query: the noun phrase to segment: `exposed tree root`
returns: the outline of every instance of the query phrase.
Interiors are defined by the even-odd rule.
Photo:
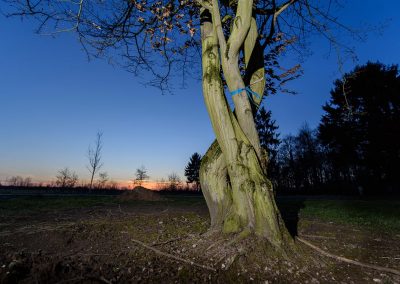
[[[298,258],[298,251],[296,247],[291,245],[285,248],[278,248],[268,242],[265,238],[261,238],[245,230],[244,232],[236,234],[230,234],[228,239],[226,234],[216,233],[207,237],[207,241],[203,242],[202,244],[204,256],[213,263],[213,267],[217,267],[223,270],[229,270],[236,262],[240,267],[244,262],[247,263],[250,261],[255,261],[255,265],[257,265],[255,259],[259,259],[264,257],[269,258],[269,262],[277,260],[281,256],[283,256],[282,261],[292,262],[293,258]],[[304,256],[302,254],[301,259],[303,260]]]
[[[157,254],[173,259],[177,261],[186,263],[197,267],[215,272],[217,270],[211,267],[196,263],[192,261],[178,257],[168,253],[163,252],[140,241],[135,239],[130,239],[134,242],[140,245],[145,248],[150,250],[156,253]]]
[[[325,251],[318,247],[301,238],[297,237],[296,238],[297,240],[311,248],[317,251],[321,254],[339,261],[359,266],[376,270],[391,273],[400,276],[400,271],[390,268],[364,263],[353,260],[343,257],[335,255]]]

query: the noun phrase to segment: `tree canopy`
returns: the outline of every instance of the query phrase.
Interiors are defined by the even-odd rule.
[[[396,177],[400,169],[400,147],[398,142],[400,138],[400,77],[397,65],[387,66],[380,63],[369,62],[365,65],[359,66],[347,74],[340,80],[335,81],[330,100],[323,108],[325,112],[319,127],[319,135],[321,140],[328,148],[333,167],[337,170],[336,176],[369,188],[390,188],[399,184]]]
[[[260,143],[262,147],[268,151],[270,155],[275,151],[280,142],[279,139],[279,133],[276,131],[280,128],[276,125],[276,121],[272,119],[272,114],[271,110],[266,111],[264,107],[261,107],[255,118],[256,125],[260,138]]]
[[[201,160],[201,156],[200,154],[196,152],[191,156],[189,161],[186,167],[185,168],[185,175],[187,179],[187,183],[194,183],[196,187],[196,191],[200,189],[200,182],[199,175]]]
[[[136,169],[135,175],[134,184],[141,186],[144,181],[148,179],[149,179],[149,177],[147,173],[147,169],[142,165],[141,167]]]
[[[214,8],[218,10],[221,20],[221,30],[230,45],[228,37],[240,20],[236,15],[241,1],[235,0],[224,1],[202,0],[131,0],[117,1],[69,0],[63,1],[41,0],[1,0],[9,5],[3,10],[10,16],[30,17],[37,20],[36,31],[41,34],[53,36],[63,32],[75,32],[89,57],[106,57],[111,63],[119,65],[141,77],[146,73],[150,74],[148,84],[166,90],[169,86],[172,77],[185,79],[188,75],[196,75],[201,63],[200,14],[206,11],[212,14]],[[266,67],[267,83],[273,85],[273,81],[277,79],[283,84],[300,68],[299,64],[283,70],[276,57],[290,46],[296,51],[304,53],[309,35],[320,33],[336,47],[349,49],[334,37],[344,30],[352,36],[359,37],[359,33],[341,24],[331,14],[340,4],[333,0],[328,3],[311,0],[254,0],[252,11],[256,24],[259,42],[255,48],[264,53],[264,62],[254,62],[253,68]],[[241,60],[243,72],[249,75],[252,71],[245,71],[245,59],[242,53]],[[271,88],[270,93],[274,92]]]

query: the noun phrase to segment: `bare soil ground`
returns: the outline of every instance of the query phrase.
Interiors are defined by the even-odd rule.
[[[32,206],[33,200],[0,200],[0,282],[6,283],[225,283],[400,283],[400,276],[394,274],[348,264],[323,256],[298,241],[300,253],[294,257],[278,258],[273,250],[255,239],[231,242],[231,238],[206,234],[209,223],[208,210],[202,197],[171,197],[158,201],[122,201],[114,197],[108,197],[95,200],[81,201],[85,198],[63,198],[62,202],[52,199],[41,198],[37,206]],[[300,237],[328,252],[362,262],[400,270],[400,232],[395,230],[382,230],[375,226],[361,226],[310,216],[303,216],[289,210],[285,217]]]

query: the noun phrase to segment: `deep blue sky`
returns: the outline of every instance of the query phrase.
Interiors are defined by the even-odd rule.
[[[103,167],[115,181],[125,181],[131,179],[136,168],[145,165],[152,179],[159,179],[175,171],[183,178],[183,170],[191,154],[196,151],[204,153],[214,137],[203,101],[200,81],[188,81],[188,88],[175,90],[173,95],[162,95],[155,88],[145,88],[133,75],[99,60],[89,62],[73,34],[62,34],[55,39],[33,33],[34,23],[28,20],[8,19],[0,16],[0,154],[0,182],[13,175],[30,176],[36,181],[48,181],[53,179],[59,169],[66,166],[77,172],[81,179],[88,179],[86,151],[99,129],[104,132]],[[335,55],[327,57],[329,48],[326,42],[319,38],[313,38],[310,49],[314,51],[302,64],[304,75],[289,85],[298,95],[277,95],[266,100],[264,105],[272,111],[282,134],[294,133],[306,121],[313,127],[317,126],[322,113],[321,106],[328,99],[333,80],[340,76]],[[360,43],[352,42],[356,49],[360,64],[378,60],[386,64],[400,63],[400,16],[400,0],[360,1],[350,1],[340,16],[346,24],[357,27],[365,23],[378,24],[391,20],[382,34],[370,33],[366,42]],[[348,71],[354,67],[353,63],[347,62],[343,71]],[[287,59],[287,65],[291,64],[296,59]]]

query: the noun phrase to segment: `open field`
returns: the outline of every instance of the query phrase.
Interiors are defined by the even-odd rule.
[[[305,254],[313,256],[301,266],[288,260],[274,261],[265,256],[265,252],[256,241],[253,248],[261,253],[250,256],[240,252],[240,241],[231,245],[239,252],[234,259],[229,258],[229,251],[223,239],[210,239],[206,234],[209,223],[207,207],[202,196],[165,196],[162,201],[127,201],[114,196],[45,197],[13,198],[0,200],[0,281],[6,283],[124,283],[128,282],[137,283],[249,282],[274,283],[400,283],[400,276],[389,272],[365,268],[341,262],[321,255],[303,244],[298,243]],[[291,232],[328,252],[362,262],[400,270],[400,201],[374,200],[333,200],[297,198],[281,198],[278,203]]]

